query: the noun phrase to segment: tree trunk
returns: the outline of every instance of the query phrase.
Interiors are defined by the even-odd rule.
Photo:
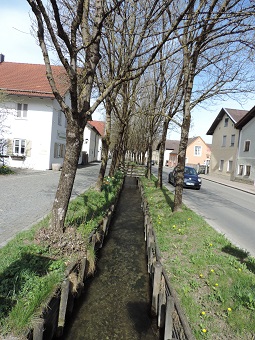
[[[80,127],[77,121],[73,121],[67,128],[66,135],[66,150],[62,169],[59,182],[54,201],[52,211],[52,215],[50,224],[51,228],[59,233],[64,232],[64,223],[66,215],[69,202],[71,195],[77,169],[77,166],[83,142],[83,130],[85,129]]]
[[[162,188],[163,183],[162,178],[163,169],[164,155],[165,147],[167,132],[170,118],[166,118],[164,121],[162,135],[162,137],[159,150],[159,157],[158,174],[158,185],[161,190]]]
[[[110,144],[111,124],[111,116],[110,101],[109,103],[107,99],[106,102],[106,123],[105,136],[102,140],[102,156],[101,165],[96,185],[97,190],[101,190],[101,189],[105,175],[108,159],[109,148]]]

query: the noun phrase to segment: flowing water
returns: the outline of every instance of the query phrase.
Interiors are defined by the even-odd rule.
[[[75,312],[72,316],[72,320],[68,320],[63,339],[68,340],[77,340],[81,339],[92,340],[112,340],[116,339],[133,340],[154,340],[160,338],[154,321],[150,316],[150,302],[151,292],[150,281],[147,269],[143,228],[143,213],[141,209],[141,199],[139,191],[132,183],[133,178],[126,178],[126,183],[121,194],[117,209],[103,246],[98,255],[97,271],[93,278],[85,281],[85,291],[81,298],[82,301],[75,305]]]

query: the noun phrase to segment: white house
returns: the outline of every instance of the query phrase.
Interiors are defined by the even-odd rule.
[[[255,184],[255,132],[254,134],[255,128],[255,105],[243,118],[236,123],[235,127],[240,130],[240,137],[239,141],[237,162],[235,172],[235,179],[247,181]]]
[[[0,104],[0,111],[7,113],[7,118],[4,124],[10,128],[4,132],[4,136],[0,136],[2,144],[6,144],[2,151],[10,157],[5,158],[9,166],[35,169],[40,170],[52,169],[52,164],[57,164],[62,165],[65,152],[66,136],[66,121],[63,113],[53,94],[47,79],[45,65],[6,62],[1,57],[0,68],[0,91],[5,93],[7,96],[6,102]],[[100,147],[101,130],[99,131],[93,126],[94,122],[90,122],[84,133],[84,140],[88,140],[83,146],[83,152],[87,151],[88,157],[88,161],[100,160],[101,156],[99,151]],[[52,66],[52,68],[57,80],[57,85],[61,92],[65,97],[66,102],[70,101],[67,93],[68,87],[63,67],[59,66]],[[82,154],[78,163],[82,163]],[[88,144],[89,149],[86,148]]]

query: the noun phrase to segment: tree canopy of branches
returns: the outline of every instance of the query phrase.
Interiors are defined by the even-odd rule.
[[[151,107],[139,111],[147,114],[149,138],[147,148],[150,158],[153,135],[157,124],[161,125],[162,137],[160,143],[162,156],[169,121],[173,119],[176,113],[182,114],[182,128],[178,164],[178,175],[175,196],[175,210],[180,210],[182,199],[183,171],[192,109],[198,104],[214,96],[250,90],[247,85],[250,80],[251,84],[255,76],[248,73],[247,64],[250,60],[250,52],[254,39],[254,10],[252,1],[230,0],[192,0],[188,2],[173,0],[49,0],[47,6],[43,0],[26,0],[30,5],[36,21],[38,39],[46,66],[46,73],[54,95],[66,117],[67,122],[66,143],[66,154],[52,211],[51,228],[60,233],[64,230],[64,222],[83,142],[83,133],[87,122],[97,107],[103,102],[106,108],[107,120],[106,136],[103,142],[103,160],[98,180],[98,188],[102,182],[106,168],[112,125],[119,121],[110,173],[114,172],[119,161],[134,144],[129,142],[129,137],[134,135],[130,124],[134,122],[134,113],[138,112],[137,98],[142,87],[147,87],[147,101]],[[68,87],[68,93],[63,95],[51,67],[50,53],[53,49],[65,72],[64,78]],[[96,87],[97,96],[95,102],[91,104],[92,91]],[[163,160],[161,156],[159,169],[162,169]],[[162,178],[159,173],[159,179],[162,186]],[[111,121],[114,113],[114,122]]]
[[[162,15],[174,1],[172,0],[129,1],[119,0],[108,1],[104,0],[49,0],[47,6],[43,0],[27,0],[36,19],[37,35],[46,67],[46,73],[54,95],[66,117],[67,122],[66,139],[66,151],[59,183],[52,211],[51,228],[60,234],[64,229],[64,222],[76,172],[77,165],[83,142],[83,132],[87,122],[96,108],[116,87],[122,83],[135,78],[142,74],[155,58],[162,47],[176,29],[190,6],[188,3],[171,22],[157,45],[151,44],[151,35],[158,34],[157,24]],[[114,36],[121,41],[122,61],[111,73],[111,79],[100,90],[99,96],[93,105],[91,105],[91,96],[94,83],[96,70],[101,59],[103,59],[100,49],[102,33],[106,34],[108,28],[114,31]],[[63,66],[68,87],[69,99],[61,93],[57,80],[52,71],[49,51],[55,50],[57,58]],[[117,45],[112,46],[114,53]],[[108,63],[107,67],[115,66]]]

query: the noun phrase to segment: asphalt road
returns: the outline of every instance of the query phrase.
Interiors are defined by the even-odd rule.
[[[200,215],[216,230],[223,234],[235,245],[244,250],[249,252],[255,258],[255,195],[220,184],[204,179],[202,181],[202,186],[200,190],[184,189],[183,192],[183,201],[185,205]],[[170,184],[167,183],[167,175],[169,170],[164,172],[163,180],[168,189],[174,193],[175,188]]]
[[[60,175],[60,172],[51,170],[45,171],[18,170],[16,174],[5,176],[0,176],[0,247],[4,246],[14,235],[23,230],[29,229],[31,226],[47,215],[51,210],[53,204]],[[92,163],[87,166],[78,168],[75,180],[71,198],[73,198],[82,193],[95,183],[99,169],[100,163]]]

